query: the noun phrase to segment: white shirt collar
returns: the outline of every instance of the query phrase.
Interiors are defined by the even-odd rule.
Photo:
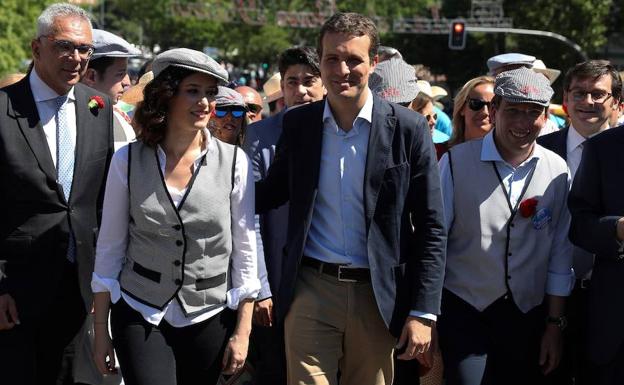
[[[483,139],[481,153],[481,161],[487,161],[502,162],[507,163],[502,157],[499,152],[494,141],[494,134],[495,130],[494,129],[489,132],[486,135]],[[525,164],[530,161],[534,159],[539,159],[541,151],[541,147],[536,143],[535,143],[532,154],[521,165]]]
[[[39,76],[34,68],[33,68],[30,74],[29,79],[30,86],[33,94],[34,99],[36,103],[55,99],[56,98],[61,95],[58,94],[45,83]],[[74,88],[73,86],[67,94],[69,100],[75,101]]]
[[[581,135],[573,126],[571,123],[568,130],[567,141],[567,152],[569,153],[573,151],[587,139]]]
[[[365,91],[367,93],[367,97],[364,106],[360,110],[353,123],[355,123],[359,118],[363,119],[372,124],[373,95],[368,86]],[[329,120],[334,122],[336,121],[334,117],[330,107],[327,99],[325,99],[325,102],[323,114],[323,122],[327,122]]]

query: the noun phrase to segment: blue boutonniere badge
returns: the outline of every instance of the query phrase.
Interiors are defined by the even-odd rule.
[[[552,219],[552,214],[549,208],[542,208],[538,209],[537,206],[539,202],[536,198],[528,198],[520,203],[519,208],[520,213],[523,217],[527,218],[531,218],[532,224],[534,229],[539,230],[545,227]]]

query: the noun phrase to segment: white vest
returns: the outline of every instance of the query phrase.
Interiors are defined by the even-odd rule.
[[[506,293],[510,293],[519,309],[525,313],[542,303],[544,297],[554,230],[558,224],[561,210],[567,210],[568,177],[566,163],[556,154],[536,144],[534,150],[538,160],[529,182],[518,203],[530,198],[538,199],[537,212],[547,210],[552,219],[539,229],[535,229],[533,220],[511,210],[505,190],[498,178],[493,162],[480,160],[483,139],[466,142],[454,147],[450,152],[454,193],[453,199],[454,219],[448,235],[445,287],[480,311],[484,309]]]

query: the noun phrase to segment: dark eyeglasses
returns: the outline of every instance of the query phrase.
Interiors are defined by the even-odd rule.
[[[425,117],[427,120],[428,121],[437,120],[438,115],[436,114],[438,113],[434,113],[434,114],[425,115]]]
[[[260,105],[249,103],[247,103],[247,107],[251,113],[257,114],[260,113],[263,107]]]
[[[468,107],[473,111],[477,111],[481,110],[484,106],[486,106],[490,109],[491,102],[487,102],[483,100],[479,99],[470,98],[468,101]]]
[[[47,35],[42,36],[54,43],[55,50],[62,56],[67,57],[74,55],[74,51],[78,51],[79,57],[82,59],[86,60],[90,58],[94,52],[94,46],[86,44],[77,45],[70,41],[56,39]]]
[[[237,108],[223,108],[217,107],[214,112],[216,117],[221,118],[223,118],[229,113],[227,112],[231,113],[232,117],[236,118],[240,118],[244,116],[246,112],[245,110]]]

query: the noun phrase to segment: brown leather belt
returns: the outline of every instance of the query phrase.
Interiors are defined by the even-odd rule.
[[[302,265],[314,268],[320,272],[331,276],[338,279],[341,282],[371,282],[370,270],[366,268],[351,268],[346,265],[327,263],[321,261],[307,256],[303,256],[302,261]]]

